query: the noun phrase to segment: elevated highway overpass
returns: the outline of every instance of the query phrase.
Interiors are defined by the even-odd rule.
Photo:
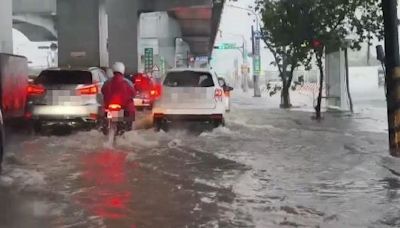
[[[123,61],[127,63],[130,71],[136,71],[138,59],[138,27],[140,15],[144,13],[162,11],[167,12],[171,19],[176,20],[180,27],[180,34],[175,34],[175,36],[183,39],[189,45],[191,55],[198,56],[211,55],[212,49],[221,17],[224,0],[139,0],[135,1],[127,0],[34,0],[1,0],[0,8],[3,13],[0,16],[0,28],[4,34],[0,36],[0,51],[7,52],[12,52],[12,40],[10,25],[23,33],[32,41],[59,41],[59,65],[96,65],[105,66],[114,61]]]

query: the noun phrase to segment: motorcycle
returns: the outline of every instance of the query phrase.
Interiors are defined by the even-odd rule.
[[[131,130],[130,127],[132,123],[131,122],[127,116],[126,118],[126,111],[118,104],[110,104],[105,110],[105,120],[103,124],[103,134],[107,136],[108,136],[110,142],[114,140],[116,136],[120,136],[122,135],[127,131]]]

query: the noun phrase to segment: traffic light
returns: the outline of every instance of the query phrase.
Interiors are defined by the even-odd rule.
[[[323,47],[323,44],[321,40],[315,38],[311,40],[311,47],[315,49],[318,49]]]

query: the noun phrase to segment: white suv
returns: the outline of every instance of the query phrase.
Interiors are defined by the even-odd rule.
[[[153,114],[154,126],[157,131],[161,129],[168,130],[168,123],[176,121],[187,121],[206,122],[211,124],[215,127],[222,125],[224,125],[225,103],[225,98],[223,89],[219,84],[217,77],[211,71],[204,69],[173,69],[168,72],[162,82],[163,86],[161,97],[154,105],[153,110]]]

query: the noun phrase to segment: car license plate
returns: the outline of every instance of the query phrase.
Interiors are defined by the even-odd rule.
[[[123,116],[123,111],[107,111],[107,118],[110,119],[122,118]]]

